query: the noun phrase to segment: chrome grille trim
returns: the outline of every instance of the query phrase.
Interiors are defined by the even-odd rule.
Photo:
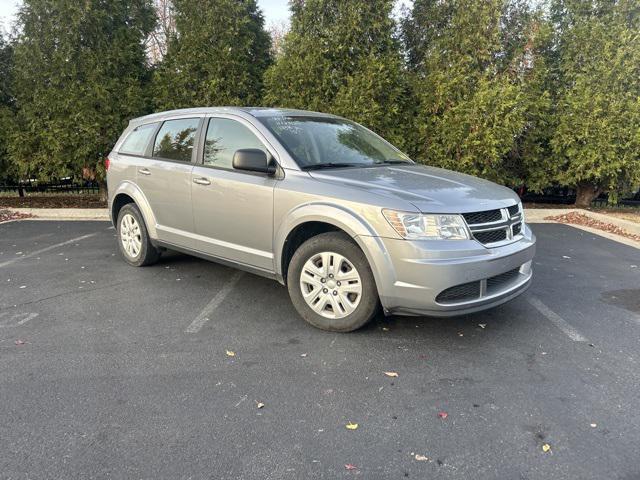
[[[522,234],[522,225],[523,217],[521,203],[504,208],[482,212],[473,212],[462,215],[474,239],[488,247],[494,247],[509,244],[521,238]],[[491,238],[491,234],[486,236],[486,232],[500,231],[504,232],[504,239],[496,241],[483,241],[482,238]],[[477,223],[472,222],[485,218],[496,218],[499,210],[501,219],[488,222]],[[485,235],[481,235],[475,236],[480,233],[485,233]],[[502,235],[496,235],[493,237],[502,237]]]

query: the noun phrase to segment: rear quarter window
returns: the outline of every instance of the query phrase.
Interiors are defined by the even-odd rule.
[[[140,126],[131,131],[120,147],[119,153],[133,155],[144,156],[147,148],[156,129],[158,124],[154,123]]]

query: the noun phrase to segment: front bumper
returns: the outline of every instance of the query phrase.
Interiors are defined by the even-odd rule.
[[[358,237],[364,244],[373,268],[382,305],[387,314],[442,316],[452,316],[470,313],[494,307],[512,299],[524,292],[530,284],[532,276],[531,263],[535,253],[535,237],[529,227],[525,226],[522,236],[515,242],[495,248],[488,248],[475,240],[463,241],[413,241],[375,237]]]

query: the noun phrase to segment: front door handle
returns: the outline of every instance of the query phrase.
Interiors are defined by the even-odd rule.
[[[138,170],[140,174],[147,175],[151,175],[151,171],[146,168],[143,168]]]
[[[211,181],[206,178],[195,178],[194,177],[193,182],[200,185],[210,185],[211,183]]]

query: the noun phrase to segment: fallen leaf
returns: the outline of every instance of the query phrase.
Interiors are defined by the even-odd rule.
[[[545,443],[545,444],[542,445],[542,448],[543,452],[547,453],[548,452],[551,450],[551,446],[550,445]]]
[[[487,328],[486,327],[486,324],[478,324],[479,327],[483,329]]]
[[[397,372],[385,371],[384,374],[385,375],[389,377],[394,377],[394,378],[399,376]]]
[[[230,357],[234,357],[236,355],[234,351],[226,350],[226,355]]]
[[[357,468],[358,467],[352,464],[345,464],[345,469],[348,470],[356,470]]]
[[[438,413],[438,417],[440,417],[442,419],[446,419],[448,417],[448,413],[444,411],[442,411]]]
[[[356,423],[349,422],[349,423],[345,425],[346,428],[350,430],[354,430],[358,428],[358,424]]]
[[[257,402],[256,400],[257,407],[258,409],[262,409],[265,405],[265,404],[261,402]]]
[[[423,455],[417,454],[416,454],[414,458],[418,461],[427,461],[428,459],[429,458]]]

